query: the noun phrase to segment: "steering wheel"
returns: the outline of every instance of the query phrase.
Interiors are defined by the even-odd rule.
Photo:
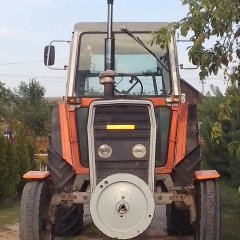
[[[140,96],[141,95],[143,94],[143,87],[142,83],[138,77],[136,76],[131,76],[131,80],[130,78],[129,83],[133,85],[125,91],[119,91],[115,88],[116,93],[118,93],[120,95],[129,95],[129,94],[132,90],[137,84],[140,84],[141,88]]]

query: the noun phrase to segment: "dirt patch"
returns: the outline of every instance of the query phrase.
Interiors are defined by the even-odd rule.
[[[5,225],[3,230],[0,233],[0,240],[19,240],[19,223],[14,223],[16,224],[9,225]]]

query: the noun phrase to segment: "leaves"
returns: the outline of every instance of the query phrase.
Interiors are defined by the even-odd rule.
[[[222,136],[223,131],[222,130],[222,124],[218,122],[215,122],[212,127],[211,132],[211,137],[212,141],[214,141],[219,144],[220,140]]]
[[[171,26],[168,30],[160,29],[154,33],[152,43],[154,42],[162,47],[166,46],[166,41],[170,41],[166,34],[172,33],[177,30],[180,30],[181,35],[185,37],[188,36],[193,41],[194,45],[189,47],[189,57],[191,62],[199,64],[200,70],[199,76],[201,80],[213,74],[216,75],[221,68],[223,67],[228,70],[228,66],[234,62],[236,58],[240,59],[240,46],[238,42],[238,38],[240,35],[240,26],[238,25],[240,18],[239,11],[240,13],[240,1],[236,0],[182,0],[182,4],[188,6],[188,12],[187,16],[178,22],[170,25]]]
[[[199,116],[201,123],[200,133],[204,143],[202,147],[202,156],[208,163],[212,167],[218,170],[221,174],[229,176],[236,184],[240,184],[240,172],[235,169],[240,166],[240,90],[235,87],[228,88],[225,97],[221,94],[218,88],[212,87],[214,97],[208,94],[199,107]]]
[[[1,132],[0,134],[0,204],[6,198],[14,196],[16,192],[16,184],[18,184],[19,180],[19,167],[18,160],[16,154],[16,152],[13,146],[10,142],[10,141],[4,138]]]
[[[27,83],[21,82],[20,86],[15,90],[16,94],[16,99],[15,103],[17,107],[16,110],[17,119],[30,131],[37,135],[47,134],[48,130],[49,114],[49,106],[45,99],[44,100],[45,88],[35,79],[31,79],[27,85]]]
[[[177,23],[172,23],[167,26],[168,27],[163,27],[158,30],[153,32],[152,34],[153,34],[152,40],[150,42],[151,45],[155,44],[160,45],[160,48],[163,49],[167,48],[169,43],[171,40],[173,33],[174,35],[175,28],[179,26]]]
[[[228,152],[230,156],[234,156],[235,155],[240,158],[240,141],[235,140],[235,141],[230,142],[228,145]]]

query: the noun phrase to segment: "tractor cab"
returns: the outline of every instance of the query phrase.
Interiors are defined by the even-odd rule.
[[[180,89],[177,58],[176,53],[176,45],[174,36],[167,49],[162,49],[157,45],[151,45],[152,32],[160,27],[167,26],[167,23],[138,23],[125,23],[114,23],[112,33],[111,58],[110,69],[115,71],[113,91],[113,97],[118,98],[165,98],[168,96],[180,96]],[[68,67],[68,75],[66,96],[73,101],[74,97],[81,98],[104,98],[104,85],[99,82],[99,76],[106,68],[106,64],[105,60],[106,54],[106,37],[107,23],[77,23],[74,28],[74,33],[72,38],[70,59]],[[55,52],[52,45],[49,45],[45,51],[46,57],[45,63],[49,66],[54,64],[54,56]]]
[[[114,77],[114,97],[119,98],[135,98],[158,97],[165,97],[174,94],[179,93],[179,89],[172,83],[173,79],[176,83],[178,82],[177,75],[172,74],[176,71],[176,61],[173,43],[168,49],[161,49],[156,45],[151,46],[150,42],[151,38],[151,32],[163,24],[156,23],[114,23],[113,37],[115,45],[114,50],[114,58],[112,61],[113,70],[117,73]],[[69,88],[67,92],[68,96],[91,97],[104,97],[104,86],[99,83],[99,74],[105,70],[105,51],[106,23],[80,23],[75,25],[73,41],[77,42],[76,46],[77,48],[72,51],[77,53],[72,56],[72,61],[70,68],[76,69],[74,75],[70,75],[68,82]],[[133,35],[142,42],[147,49],[123,31],[121,31],[124,27],[130,30]],[[170,64],[174,62],[174,65]]]

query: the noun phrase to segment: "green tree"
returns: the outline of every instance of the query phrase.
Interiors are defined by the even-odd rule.
[[[19,182],[19,166],[17,156],[14,148],[11,142],[3,137],[3,136],[0,132],[0,203],[4,201],[7,198],[14,196],[16,192],[16,186]]]
[[[27,146],[29,158],[30,160],[31,170],[38,170],[37,162],[36,159],[35,155],[38,151],[36,141],[37,143],[37,140],[35,136],[27,136]]]
[[[198,65],[200,70],[199,75],[201,80],[213,74],[218,74],[219,70],[223,69],[225,74],[225,78],[233,83],[240,80],[240,46],[239,42],[240,30],[240,0],[181,0],[183,5],[187,5],[189,10],[187,16],[178,22],[172,23],[168,26],[160,29],[154,32],[152,42],[158,44],[162,47],[166,47],[170,40],[172,33],[178,30],[182,36],[187,37],[194,43],[188,48],[189,60]],[[230,116],[230,110],[234,104],[234,98],[230,96],[233,93],[229,91],[227,99],[221,107],[217,120],[213,126],[211,136],[214,141],[219,142],[223,132],[221,121]],[[232,146],[238,144],[237,148],[240,148],[240,141],[232,142]],[[229,67],[231,68],[229,72]]]
[[[212,88],[213,92],[214,92],[214,96],[210,96],[209,94],[204,98],[202,103],[199,107],[199,118],[201,122],[200,133],[204,141],[202,149],[202,153],[203,159],[207,162],[209,166],[217,170],[223,175],[231,178],[234,184],[240,185],[240,174],[239,170],[240,166],[240,150],[239,146],[240,132],[240,91],[235,87],[228,88],[226,96],[222,95],[218,88]],[[212,132],[217,122],[221,125],[221,138],[219,138],[218,142],[214,141],[211,136]],[[224,118],[219,116],[222,111],[221,107],[222,108],[227,101],[232,101],[228,116]]]
[[[22,177],[22,175],[30,170],[31,170],[31,166],[28,149],[27,144],[27,140],[23,127],[19,126],[16,133],[16,151],[18,159],[19,165],[19,173],[21,177]],[[26,182],[25,180],[21,178],[20,182],[18,186],[18,191],[20,194]]]
[[[213,96],[209,93],[207,93],[201,104],[198,106],[199,118],[200,123],[201,121],[200,130],[200,135],[203,140],[202,151],[202,155],[204,159],[210,167],[218,170],[222,173],[228,175],[228,170],[229,166],[228,162],[224,162],[226,159],[226,154],[228,153],[226,145],[222,146],[222,141],[219,145],[211,140],[211,130],[214,124],[218,118],[218,114],[220,106],[224,101],[224,97],[218,88],[211,87],[211,91],[212,89]]]
[[[6,88],[4,84],[1,81],[0,84],[0,120],[3,119],[10,119],[14,96],[11,90]]]
[[[27,128],[32,132],[37,135],[47,134],[48,130],[49,106],[47,102],[44,97],[45,93],[45,88],[35,79],[31,79],[27,85],[27,83],[21,82],[20,86],[15,91],[17,95],[17,110],[16,108],[17,117],[23,124]]]
[[[199,64],[200,70],[200,78],[203,79],[212,74],[217,74],[220,69],[225,66],[228,67],[230,63],[234,63],[236,59],[240,60],[240,50],[238,37],[240,36],[240,24],[239,26],[240,17],[239,13],[240,9],[240,2],[237,0],[200,0],[196,1],[190,0],[181,0],[183,5],[187,5],[189,9],[187,16],[178,22],[172,23],[168,26],[160,29],[154,33],[152,43],[156,43],[161,45],[161,47],[165,47],[170,40],[170,35],[176,30],[180,30],[181,35],[185,37],[189,37],[194,44],[189,45],[189,57],[192,62]],[[238,64],[233,64],[236,66],[235,73],[230,76],[233,81],[239,76],[239,69]]]

